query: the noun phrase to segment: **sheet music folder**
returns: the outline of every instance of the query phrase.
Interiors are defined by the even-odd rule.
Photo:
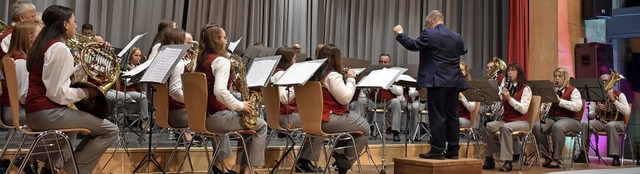
[[[404,68],[395,67],[391,68],[385,68],[371,71],[369,74],[357,83],[356,87],[363,88],[378,88],[387,89],[397,80],[399,76],[407,70],[407,69]]]
[[[599,80],[595,78],[590,78],[588,79],[576,79],[570,80],[570,84],[578,89],[581,94],[581,97],[587,101],[604,101],[606,97],[604,92],[603,85],[602,81]]]
[[[559,101],[555,90],[554,89],[554,85],[551,81],[545,80],[538,80],[534,81],[528,81],[527,84],[531,89],[532,93],[532,95],[536,95],[541,96],[542,100],[540,101],[543,103],[558,103]]]
[[[152,61],[147,70],[142,77],[140,82],[145,83],[157,83],[162,84],[166,83],[170,73],[176,65],[181,58],[185,56],[187,48],[189,50],[189,45],[182,44],[180,45],[170,45],[162,46],[157,56]]]
[[[483,81],[469,81],[467,82],[469,87],[468,89],[462,92],[465,97],[468,101],[481,102],[496,102],[501,101],[500,97],[498,95],[497,82],[495,81],[487,81],[481,80]]]
[[[277,56],[273,56],[261,58],[254,58],[253,62],[247,72],[246,77],[248,87],[266,87],[272,74],[281,57],[280,55],[275,55]]]
[[[315,73],[319,68],[327,59],[317,59],[319,60],[308,61],[295,63],[286,70],[283,75],[279,80],[274,83],[274,85],[279,86],[302,85],[306,83]]]

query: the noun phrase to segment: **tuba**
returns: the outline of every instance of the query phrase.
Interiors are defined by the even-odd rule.
[[[195,67],[199,52],[200,48],[199,43],[195,41],[192,41],[188,43],[192,46],[187,50],[187,55],[183,58],[186,63],[185,64],[185,72],[193,72],[195,71]]]
[[[86,112],[103,119],[108,117],[110,111],[108,102],[105,95],[110,88],[117,83],[120,72],[120,61],[117,56],[113,53],[112,49],[101,43],[94,42],[88,37],[76,34],[76,39],[71,39],[66,42],[75,57],[75,66],[81,66],[84,73],[80,73],[79,76],[74,77],[75,82],[70,86],[80,88],[87,88],[90,90],[98,90],[99,92],[97,96],[89,96],[74,104],[77,109]]]
[[[497,57],[493,57],[492,63],[493,61],[493,66],[490,68],[485,76],[485,80],[489,80],[491,79],[496,75],[497,75],[500,70],[504,71],[506,68],[506,64],[504,61]]]
[[[605,107],[606,109],[602,111],[599,115],[600,115],[599,120],[606,124],[608,122],[607,118],[608,114],[613,114],[611,113],[615,112],[615,116],[612,120],[614,121],[618,119],[619,114],[620,113],[613,109],[615,107],[614,104],[607,99],[605,103]],[[608,93],[614,86],[617,82],[623,79],[625,79],[625,77],[618,73],[614,70],[610,68],[610,78],[607,82],[604,87],[605,93]]]
[[[249,101],[254,109],[249,113],[242,113],[241,124],[245,126],[250,129],[251,129],[256,125],[259,114],[259,103],[261,102],[262,98],[261,94],[256,91],[250,90],[247,85],[246,74],[246,66],[243,62],[241,58],[237,54],[233,54],[229,57],[232,61],[232,67],[236,69],[237,74],[236,78],[233,83],[235,88],[241,93],[241,97],[242,101]]]

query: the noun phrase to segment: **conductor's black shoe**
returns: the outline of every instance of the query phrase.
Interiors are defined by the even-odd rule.
[[[494,159],[490,157],[486,157],[484,161],[483,167],[482,165],[483,170],[495,169],[495,163]]]
[[[425,154],[419,154],[419,157],[422,158],[427,159],[431,159],[444,160],[445,158],[444,153],[440,152],[437,152],[433,150],[431,150],[431,151]]]
[[[587,163],[587,159],[584,153],[580,153],[577,157],[572,160],[576,163]]]
[[[37,174],[38,164],[34,162],[32,162],[26,161],[26,164],[24,168],[23,169],[24,173],[29,174]],[[28,159],[25,159],[26,155],[20,155],[13,164],[15,166],[18,168],[19,168],[22,163]]]
[[[612,155],[613,160],[611,165],[614,166],[621,166],[621,164],[620,157],[617,155]]]
[[[508,172],[508,171],[512,171],[513,166],[512,165],[512,161],[505,161],[504,165],[499,169],[499,171]]]
[[[397,141],[395,142],[401,141],[400,137],[399,136],[399,132],[397,131],[392,131],[393,137],[393,141]]]
[[[459,155],[458,154],[446,153],[445,152],[444,157],[447,159],[459,159]]]

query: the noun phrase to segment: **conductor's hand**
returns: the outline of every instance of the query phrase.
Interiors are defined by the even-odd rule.
[[[243,107],[244,105],[242,112],[247,113],[249,113],[254,109],[252,105],[251,106],[251,102],[247,101],[243,101]]]
[[[401,25],[396,25],[393,29],[393,31],[399,34],[399,33],[403,32],[403,29]]]
[[[355,70],[351,69],[349,69],[347,73],[347,78],[355,78],[356,77],[356,73]]]

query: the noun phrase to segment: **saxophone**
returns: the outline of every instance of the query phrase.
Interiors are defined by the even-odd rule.
[[[192,41],[188,43],[192,46],[188,49],[187,54],[183,59],[187,62],[185,65],[185,72],[194,72],[196,66],[195,66],[198,56],[200,48],[199,43],[195,41]]]
[[[611,113],[615,112],[615,115],[612,121],[616,121],[618,118],[619,114],[620,113],[613,109],[615,107],[614,104],[607,99],[605,103],[605,108],[607,108],[600,113],[599,114],[599,120],[606,124],[609,122],[607,119],[608,114]],[[625,77],[618,73],[614,70],[610,68],[610,78],[605,85],[604,89],[606,94],[607,93],[612,89],[617,82],[623,79],[625,79]]]
[[[241,97],[242,101],[249,101],[254,109],[249,113],[242,113],[240,123],[250,129],[253,129],[257,122],[259,115],[259,103],[261,102],[262,98],[261,94],[256,91],[250,90],[247,85],[246,74],[246,66],[243,62],[241,58],[236,54],[231,54],[230,58],[232,62],[232,69],[236,69],[234,73],[232,70],[232,74],[238,73],[237,74],[236,78],[233,83],[237,91],[241,93]]]

